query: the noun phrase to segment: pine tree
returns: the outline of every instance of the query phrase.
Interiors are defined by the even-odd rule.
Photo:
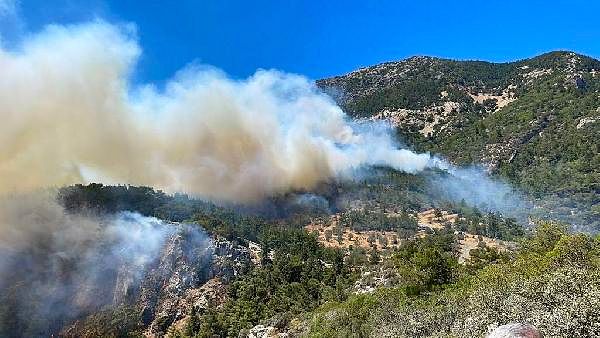
[[[184,328],[183,334],[187,337],[194,337],[197,332],[199,331],[200,327],[200,321],[198,317],[196,307],[194,306],[193,305],[188,319]]]

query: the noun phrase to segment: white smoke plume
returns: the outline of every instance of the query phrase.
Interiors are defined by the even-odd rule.
[[[210,247],[210,239],[200,227],[189,225],[171,225],[151,217],[146,217],[130,212],[94,217],[66,213],[49,195],[37,193],[0,198],[0,337],[43,337],[55,333],[70,321],[107,306],[117,305],[132,301],[126,297],[135,297],[146,272],[159,257],[167,240],[178,234],[184,233],[194,240],[189,244],[200,249]]]
[[[182,191],[217,200],[244,202],[292,189],[309,189],[319,182],[368,165],[388,165],[411,173],[428,166],[429,156],[396,148],[388,129],[380,125],[359,125],[351,123],[339,107],[327,96],[318,91],[312,82],[303,77],[274,71],[259,71],[247,80],[232,80],[217,70],[204,67],[189,67],[180,72],[161,91],[151,85],[133,86],[129,79],[141,50],[130,30],[101,22],[75,26],[51,26],[24,42],[17,50],[0,50],[0,117],[0,192],[23,191],[44,187],[91,181],[115,182],[154,186],[170,191]]]
[[[438,199],[452,201],[456,203],[463,202],[470,206],[476,207],[484,211],[501,213],[505,216],[515,218],[523,222],[525,222],[531,204],[523,194],[508,183],[497,177],[493,178],[481,167],[476,166],[462,167],[457,167],[442,159],[436,158],[432,160],[435,167],[443,170],[443,173],[428,174],[429,186],[433,193],[437,195]]]

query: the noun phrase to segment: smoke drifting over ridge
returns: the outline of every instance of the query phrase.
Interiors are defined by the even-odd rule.
[[[346,175],[358,168],[371,165],[385,165],[409,172],[421,171],[430,164],[430,156],[397,148],[389,128],[382,124],[353,124],[331,99],[317,90],[312,82],[300,76],[271,71],[259,71],[247,80],[231,80],[214,68],[190,67],[183,70],[161,90],[150,85],[134,87],[130,84],[129,77],[140,54],[140,49],[131,33],[124,28],[98,22],[79,26],[52,26],[25,42],[15,51],[0,50],[0,68],[4,70],[0,82],[0,113],[4,121],[0,126],[0,193],[92,181],[128,183],[158,187],[170,191],[183,191],[216,200],[246,202],[291,189],[309,189],[320,181]]]
[[[269,196],[293,190],[310,190],[323,181],[333,178],[358,177],[370,166],[386,166],[414,174],[429,167],[446,169],[450,176],[437,176],[430,182],[449,199],[476,205],[486,204],[490,210],[511,213],[521,202],[508,185],[491,179],[481,170],[456,168],[439,159],[398,148],[391,127],[384,123],[351,121],[329,97],[318,90],[311,81],[301,76],[261,70],[247,80],[232,80],[218,70],[201,66],[190,66],[181,71],[160,90],[152,85],[133,85],[129,80],[141,51],[130,28],[101,22],[70,26],[51,26],[26,40],[15,50],[0,50],[0,118],[0,193],[25,192],[47,187],[89,182],[122,183],[151,186],[172,192],[179,191],[218,201],[239,203],[258,202]]]
[[[17,323],[28,323],[32,313],[44,320],[33,324],[32,335],[46,335],[67,321],[106,305],[118,304],[116,285],[124,269],[131,280],[140,279],[148,263],[156,259],[165,242],[176,231],[159,220],[132,213],[123,213],[102,218],[68,214],[49,196],[22,195],[1,197],[7,193],[35,191],[40,188],[84,182],[127,183],[190,193],[217,201],[254,202],[271,195],[293,190],[309,190],[320,182],[337,177],[352,177],[365,166],[386,166],[412,174],[431,167],[446,169],[450,176],[434,176],[431,183],[451,200],[465,199],[471,205],[486,204],[490,209],[510,213],[518,204],[508,185],[489,179],[481,170],[455,168],[436,158],[398,148],[390,127],[384,123],[350,121],[338,106],[304,77],[273,71],[259,71],[247,80],[232,80],[216,69],[191,66],[181,71],[161,90],[151,85],[135,86],[130,83],[130,76],[141,52],[134,35],[125,28],[98,22],[79,26],[52,26],[27,40],[16,50],[0,50],[0,158],[0,277],[0,298],[10,294],[10,306],[0,308],[0,320],[11,317],[16,308]],[[287,207],[330,211],[328,201],[320,196],[307,193],[295,196]],[[207,246],[209,241],[200,229],[187,229],[198,236],[194,246]]]

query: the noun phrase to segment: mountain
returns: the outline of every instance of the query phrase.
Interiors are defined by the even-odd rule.
[[[479,61],[461,61],[419,56],[396,62],[389,62],[361,69],[342,76],[318,80],[317,85],[334,97],[347,113],[356,118],[380,119],[389,121],[408,144],[419,150],[441,154],[457,164],[483,164],[492,172],[505,178],[545,204],[566,209],[567,214],[580,213],[579,223],[596,223],[600,213],[600,106],[600,60],[570,52],[558,51],[548,53],[529,59],[506,63],[494,63]]]
[[[215,204],[182,194],[170,195],[150,187],[108,186],[96,183],[58,188],[43,196],[17,196],[0,202],[0,223],[8,227],[9,240],[0,241],[7,276],[0,281],[0,337],[168,337],[480,337],[509,330],[527,330],[531,337],[600,337],[600,236],[570,231],[567,225],[547,219],[561,218],[592,231],[600,229],[599,178],[600,62],[569,52],[553,52],[528,60],[501,64],[420,57],[368,67],[343,76],[317,81],[318,86],[332,95],[353,118],[390,121],[410,148],[439,154],[460,165],[482,164],[499,179],[507,179],[525,191],[535,207],[531,210],[517,202],[514,207],[530,216],[529,225],[512,215],[486,209],[479,200],[472,204],[445,196],[446,171],[433,169],[415,175],[379,166],[354,179],[325,182],[310,191],[292,191],[269,198],[256,205]],[[39,228],[53,229],[43,234]]]

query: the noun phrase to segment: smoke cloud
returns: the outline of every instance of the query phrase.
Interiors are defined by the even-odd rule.
[[[129,213],[98,217],[67,214],[51,197],[23,193],[49,187],[88,182],[127,183],[189,193],[213,200],[231,202],[254,202],[269,196],[294,190],[309,190],[328,179],[350,177],[370,166],[386,166],[413,174],[433,166],[446,169],[451,175],[432,182],[455,200],[464,199],[472,205],[487,204],[499,211],[507,210],[512,201],[507,186],[490,180],[487,176],[451,167],[427,154],[419,154],[398,147],[390,126],[384,123],[351,121],[333,101],[302,76],[262,70],[245,80],[233,80],[214,68],[192,65],[179,72],[161,88],[151,85],[134,85],[130,80],[141,51],[132,28],[97,22],[73,26],[49,26],[42,32],[29,38],[15,49],[0,49],[0,197],[0,212],[0,324],[13,323],[0,326],[0,336],[8,335],[3,329],[29,336],[41,336],[58,328],[67,320],[117,302],[115,286],[125,268],[128,280],[139,281],[148,265],[156,259],[166,240],[178,230],[156,219]],[[319,196],[307,193],[296,196],[289,207],[329,211],[328,201]]]
[[[134,297],[148,267],[157,260],[166,241],[182,231],[188,232],[198,238],[193,244],[199,248],[209,248],[210,240],[199,227],[188,225],[169,225],[155,218],[142,216],[135,213],[125,212],[110,216],[96,217],[68,214],[49,196],[27,194],[0,199],[0,282],[0,336],[42,337],[57,331],[68,322],[108,305],[117,305],[133,301],[127,297]]]
[[[428,175],[429,186],[433,193],[437,195],[439,199],[457,202],[463,202],[468,205],[477,207],[484,211],[501,213],[506,216],[515,218],[522,222],[526,222],[528,211],[532,206],[522,193],[500,178],[491,178],[485,170],[481,167],[476,166],[464,167],[457,167],[440,158],[436,158],[431,162],[435,162],[435,167],[444,170]]]
[[[161,89],[151,85],[133,86],[129,80],[141,51],[132,29],[97,22],[78,26],[51,26],[24,42],[15,50],[0,50],[0,68],[4,70],[0,82],[0,112],[3,122],[0,126],[0,192],[28,191],[36,188],[94,181],[154,186],[170,191],[183,191],[214,200],[248,202],[273,194],[295,189],[308,189],[329,178],[347,175],[353,170],[370,165],[385,165],[409,172],[420,171],[428,165],[430,156],[397,148],[389,128],[382,124],[350,122],[338,106],[304,77],[273,71],[260,70],[247,80],[232,80],[216,69],[193,65],[181,71]]]

